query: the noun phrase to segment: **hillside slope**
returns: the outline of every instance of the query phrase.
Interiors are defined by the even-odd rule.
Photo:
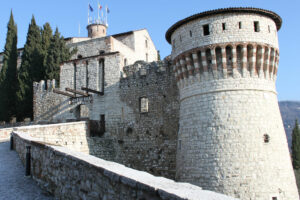
[[[284,126],[288,140],[289,148],[291,148],[292,134],[292,130],[294,126],[295,122],[295,118],[296,120],[297,118],[300,123],[300,101],[280,101],[279,104],[280,109]]]

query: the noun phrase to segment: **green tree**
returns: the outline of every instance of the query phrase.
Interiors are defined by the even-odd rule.
[[[26,117],[33,118],[33,82],[42,80],[45,76],[45,71],[43,68],[42,39],[41,34],[41,30],[36,24],[34,16],[32,16],[31,22],[28,30],[26,43],[24,47],[24,51],[22,57],[22,61],[21,66],[18,73],[19,87],[17,94],[19,107],[18,108],[19,113],[18,114],[18,119],[20,120]]]
[[[297,119],[295,122],[295,126],[292,133],[292,160],[293,168],[295,169],[299,169],[300,167],[300,131]]]
[[[157,56],[159,62],[160,61],[161,61],[160,51],[158,49],[157,54],[158,58]]]
[[[64,38],[59,34],[58,28],[56,28],[54,35],[51,40],[50,45],[48,49],[47,58],[45,69],[46,69],[46,75],[45,79],[50,79],[50,80],[54,79],[58,81],[59,83],[60,64],[65,61],[70,59],[73,54],[78,50],[76,49],[75,49],[71,51],[70,50],[66,45]]]
[[[41,35],[42,39],[42,48],[43,64],[44,70],[46,69],[45,66],[46,66],[48,50],[50,46],[51,40],[53,36],[52,37],[53,32],[49,23],[48,22],[44,24],[43,27]]]
[[[17,60],[18,56],[17,47],[17,27],[14,21],[13,14],[11,10],[10,18],[7,27],[7,31],[6,42],[4,50],[4,55],[3,66],[0,75],[0,121],[8,121],[16,115],[16,101],[17,83],[18,85],[17,78]]]

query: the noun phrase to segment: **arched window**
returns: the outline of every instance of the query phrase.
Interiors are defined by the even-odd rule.
[[[80,54],[76,57],[79,59],[83,58],[84,57]]]

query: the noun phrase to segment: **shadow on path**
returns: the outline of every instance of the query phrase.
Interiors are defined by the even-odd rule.
[[[51,200],[54,198],[47,195],[36,183],[32,178],[24,176],[25,172],[24,166],[22,164],[20,159],[15,151],[10,151],[9,149],[10,145],[9,142],[0,142],[0,200],[41,200]]]

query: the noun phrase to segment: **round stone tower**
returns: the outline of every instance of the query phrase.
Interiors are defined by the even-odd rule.
[[[279,109],[275,84],[278,69],[279,55],[277,32],[281,26],[282,20],[276,13],[266,10],[251,8],[230,8],[209,11],[191,16],[176,23],[167,31],[166,36],[167,41],[172,44],[172,52],[171,56],[180,93],[180,126],[178,136],[176,174],[177,180],[192,183],[206,189],[219,192],[242,199],[253,200],[294,200],[299,199],[285,133]]]
[[[88,37],[92,38],[96,38],[105,37],[107,33],[107,26],[103,24],[99,23],[92,23],[94,24],[89,24],[87,27],[88,33]]]

